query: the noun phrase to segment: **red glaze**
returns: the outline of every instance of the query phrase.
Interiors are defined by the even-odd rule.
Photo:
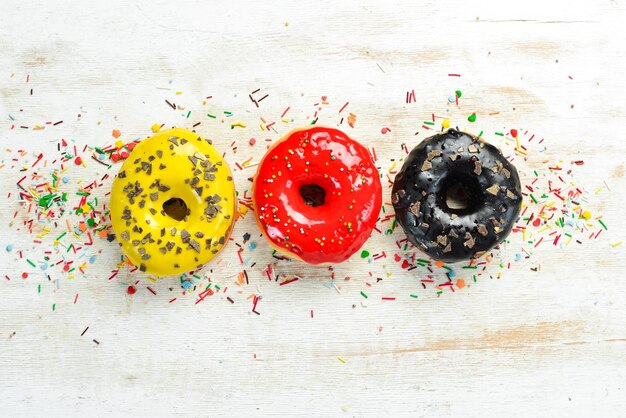
[[[310,264],[337,263],[344,261],[360,248],[369,237],[375,225],[382,203],[380,176],[367,149],[340,131],[332,128],[314,127],[307,129],[293,131],[270,148],[260,163],[253,185],[254,205],[259,226],[275,248]],[[307,205],[300,193],[300,186],[316,183],[326,191],[324,204],[315,207]]]

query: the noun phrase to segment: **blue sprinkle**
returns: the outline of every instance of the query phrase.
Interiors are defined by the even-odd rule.
[[[7,252],[11,252],[13,249],[14,248],[13,245],[10,244],[6,246],[6,250]]]
[[[257,246],[258,245],[254,242],[250,242],[249,247],[250,250],[254,250]]]
[[[99,160],[104,160],[106,158],[106,154],[99,154],[98,157]]]
[[[183,281],[182,284],[181,284],[184,289],[187,290],[192,287],[193,284],[191,280],[186,280],[188,281]]]
[[[63,183],[68,183],[69,181],[69,177],[65,176],[62,178]]]
[[[89,263],[92,264],[96,261],[96,256],[91,256],[89,259]]]
[[[522,257],[521,253],[516,253],[515,256],[515,260],[516,262],[521,260],[522,258]]]
[[[451,103],[455,103],[456,101],[456,96],[449,96],[448,101]]]
[[[450,278],[454,278],[456,275],[454,271],[453,270],[449,270],[451,271],[448,271],[448,276],[449,274]]]

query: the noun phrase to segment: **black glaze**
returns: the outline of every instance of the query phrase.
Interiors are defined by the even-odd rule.
[[[478,258],[503,241],[510,232],[519,215],[522,199],[521,188],[517,170],[501,153],[496,147],[465,133],[450,128],[448,131],[425,139],[411,151],[394,181],[392,192],[392,200],[397,220],[407,235],[409,241],[434,259],[449,262]],[[465,185],[464,189],[469,193],[469,205],[464,209],[450,209],[446,203],[446,189],[454,183]]]

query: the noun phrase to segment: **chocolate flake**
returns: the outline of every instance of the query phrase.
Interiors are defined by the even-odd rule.
[[[417,201],[412,205],[410,207],[410,212],[414,214],[415,216],[419,216],[421,203],[419,202],[421,201]]]
[[[495,196],[497,196],[498,192],[499,192],[500,188],[497,184],[493,184],[493,185],[486,189],[486,191],[490,193]]]
[[[479,161],[475,161],[474,164],[474,172],[476,175],[480,175],[482,172],[482,165]]]

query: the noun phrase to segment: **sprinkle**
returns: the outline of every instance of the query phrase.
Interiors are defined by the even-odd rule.
[[[363,297],[367,299],[368,297],[362,290],[360,293]]]
[[[279,284],[279,286],[282,286],[299,280],[298,276],[297,278],[296,276],[295,278],[284,281]]]
[[[602,220],[603,219],[598,219],[598,221],[602,226],[605,230],[608,230],[607,226],[605,224]]]
[[[341,362],[344,363],[346,363],[346,360],[341,357],[336,358]]]

